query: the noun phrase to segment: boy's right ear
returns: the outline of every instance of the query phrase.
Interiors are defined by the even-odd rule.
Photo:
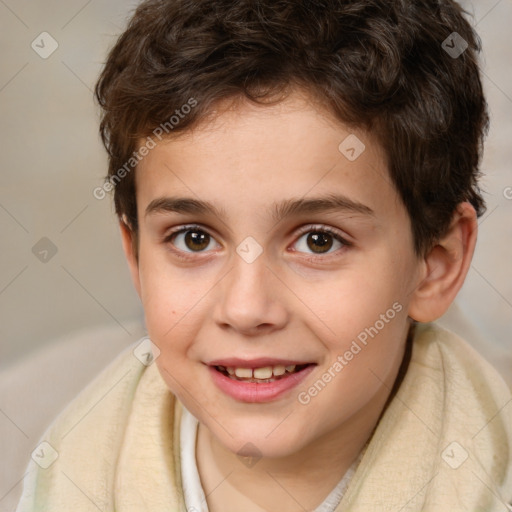
[[[139,297],[141,297],[141,291],[138,260],[135,253],[136,245],[133,232],[128,223],[124,215],[120,222],[120,227],[122,243],[125,256],[130,270],[132,281],[138,293]]]

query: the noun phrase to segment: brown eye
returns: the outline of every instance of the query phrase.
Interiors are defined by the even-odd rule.
[[[184,240],[187,247],[194,251],[200,251],[206,248],[209,244],[210,240],[210,236],[206,233],[198,231],[189,231],[185,233],[185,238]]]
[[[202,252],[210,246],[215,241],[209,234],[202,230],[198,229],[187,228],[172,234],[165,241],[170,242],[180,250],[184,252]]]
[[[313,232],[307,235],[307,245],[313,252],[321,254],[330,250],[333,245],[333,236],[327,233],[317,232]]]
[[[310,229],[307,231],[303,229],[302,234],[295,243],[295,251],[302,252],[308,254],[325,255],[336,252],[337,250],[351,245],[341,235],[336,232],[331,232],[330,228],[325,227],[325,228]]]

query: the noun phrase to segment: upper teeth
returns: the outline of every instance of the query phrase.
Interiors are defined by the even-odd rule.
[[[274,376],[279,376],[284,375],[286,371],[291,372],[295,371],[296,365],[282,366],[284,365],[276,365],[274,366],[269,366],[251,369],[252,368],[241,368],[227,367],[226,369],[229,375],[234,375],[239,378],[245,378],[268,379]]]

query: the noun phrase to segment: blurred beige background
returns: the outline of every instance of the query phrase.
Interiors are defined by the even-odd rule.
[[[13,510],[20,492],[26,464],[46,426],[70,399],[121,350],[138,340],[144,333],[143,314],[122,255],[119,235],[109,198],[98,200],[92,196],[106,171],[106,156],[98,136],[98,112],[91,92],[108,49],[125,24],[126,17],[137,2],[114,0],[50,0],[46,1],[0,0],[0,103],[2,171],[0,183],[0,423],[0,512]],[[483,167],[488,213],[481,219],[478,247],[468,279],[455,304],[441,322],[470,341],[495,366],[512,386],[512,129],[512,33],[512,0],[482,0],[461,2],[471,12],[484,46],[482,67],[492,120]]]

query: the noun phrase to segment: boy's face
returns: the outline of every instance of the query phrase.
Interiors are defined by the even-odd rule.
[[[161,352],[156,362],[166,384],[223,446],[236,453],[249,441],[262,456],[288,456],[334,433],[360,428],[381,409],[394,380],[403,355],[410,297],[418,282],[420,262],[414,254],[410,220],[389,177],[383,152],[370,135],[335,122],[296,93],[274,107],[239,106],[236,110],[223,112],[213,123],[158,145],[137,167],[136,182],[139,225],[139,266],[131,266],[144,309],[149,336]],[[282,376],[273,382],[238,381],[226,375],[228,367],[248,368],[273,366],[273,376],[292,364],[309,364],[303,371]],[[339,198],[337,208],[324,209],[318,199],[329,200]],[[364,152],[353,137],[340,144],[353,133],[365,144]],[[216,213],[197,205],[205,203],[215,208]],[[264,380],[268,369],[256,372]],[[215,369],[213,362],[227,370]]]

